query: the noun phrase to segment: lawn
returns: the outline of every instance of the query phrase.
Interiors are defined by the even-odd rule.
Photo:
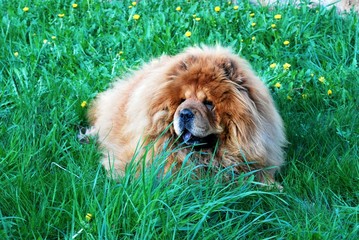
[[[225,1],[140,1],[136,4],[129,1],[49,1],[0,0],[0,234],[0,239],[268,239],[359,239],[359,72],[358,68],[359,48],[359,18],[356,13],[338,14],[335,10],[318,7],[310,8],[304,3],[297,6],[277,5],[262,7],[243,1],[232,3]],[[229,182],[222,182],[221,174],[203,174],[202,178],[195,178],[196,167],[185,167],[176,175],[158,176],[167,153],[154,157],[154,165],[138,178],[134,177],[132,166],[119,182],[109,180],[98,162],[100,154],[94,141],[82,145],[76,137],[80,127],[87,126],[86,111],[95,95],[108,87],[115,76],[122,76],[152,58],[164,54],[176,54],[186,47],[202,43],[229,46],[237,53],[251,62],[254,69],[270,89],[285,123],[289,144],[286,150],[286,164],[277,178],[284,188],[284,192],[272,191],[257,187],[253,180],[242,175]]]

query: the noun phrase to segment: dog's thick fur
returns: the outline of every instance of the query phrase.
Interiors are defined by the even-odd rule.
[[[233,54],[230,50],[220,47],[190,47],[178,56],[163,56],[150,62],[127,79],[118,79],[110,89],[98,95],[91,107],[88,114],[90,122],[93,126],[92,133],[98,134],[99,141],[104,153],[102,163],[112,176],[123,175],[126,166],[131,160],[141,140],[145,144],[155,141],[154,152],[162,151],[164,145],[174,147],[180,144],[192,147],[179,148],[168,160],[166,169],[173,164],[180,165],[190,150],[195,152],[194,157],[203,164],[208,164],[211,158],[214,165],[220,167],[234,166],[236,172],[247,172],[253,170],[260,170],[256,175],[259,181],[273,183],[275,171],[279,169],[284,160],[282,148],[286,141],[284,133],[282,120],[275,107],[268,90],[251,69],[250,65],[243,59]]]

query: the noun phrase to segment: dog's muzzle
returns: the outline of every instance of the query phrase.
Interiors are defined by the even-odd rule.
[[[193,127],[194,118],[195,116],[193,112],[189,109],[182,109],[179,115],[179,127],[181,131],[181,136],[184,142],[185,143],[189,145],[195,144],[199,144],[201,138],[197,137],[196,136],[192,134],[191,130]]]
[[[195,115],[191,109],[190,109],[184,108],[186,109],[181,110],[179,114],[179,128],[181,132],[180,136],[185,144],[190,145],[207,145],[212,143],[215,136],[211,134],[212,135],[201,137],[197,136],[194,134],[195,130],[194,129],[194,125]]]

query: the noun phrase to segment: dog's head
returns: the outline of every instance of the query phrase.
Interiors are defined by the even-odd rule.
[[[268,151],[266,141],[271,141],[276,136],[285,139],[280,134],[282,130],[282,123],[280,117],[276,111],[268,90],[251,69],[250,65],[244,60],[236,56],[226,49],[220,48],[191,48],[183,53],[178,55],[171,59],[172,65],[165,74],[166,81],[158,89],[158,95],[154,96],[151,109],[162,113],[156,115],[157,129],[164,129],[169,122],[173,123],[171,131],[174,135],[188,145],[201,145],[205,147],[213,147],[213,143],[219,140],[221,146],[231,149],[231,153],[251,155],[258,159]],[[273,127],[274,121],[279,125]]]

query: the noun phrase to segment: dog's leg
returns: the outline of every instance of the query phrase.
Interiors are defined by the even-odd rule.
[[[284,188],[283,187],[282,185],[275,181],[274,177],[274,173],[270,171],[268,172],[264,170],[257,173],[257,177],[259,181],[259,182],[263,184],[263,187],[270,189],[276,189],[281,192],[282,192]]]

